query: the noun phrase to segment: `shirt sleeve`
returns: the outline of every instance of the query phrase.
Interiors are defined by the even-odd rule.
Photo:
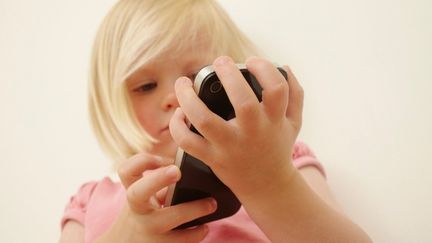
[[[90,182],[82,185],[76,194],[71,197],[68,203],[65,208],[63,216],[61,220],[61,229],[63,229],[66,224],[69,220],[74,220],[78,222],[84,226],[85,217],[87,209],[88,204],[95,188],[97,184],[96,182]]]
[[[292,157],[293,159],[293,163],[296,168],[299,169],[309,166],[313,166],[314,167],[326,178],[326,174],[324,168],[320,162],[316,157],[312,151],[305,143],[297,141],[294,145]]]

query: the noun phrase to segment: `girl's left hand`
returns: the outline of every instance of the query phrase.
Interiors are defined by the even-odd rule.
[[[170,123],[170,129],[172,136],[176,143],[188,153],[206,163],[223,182],[238,196],[253,194],[259,196],[265,195],[265,192],[272,189],[273,184],[276,188],[278,179],[286,181],[294,170],[291,160],[292,149],[301,127],[302,120],[303,90],[287,66],[283,67],[288,74],[288,82],[271,62],[257,57],[249,58],[245,63],[248,70],[256,77],[263,89],[262,103],[258,100],[231,58],[222,55],[214,61],[213,66],[235,110],[236,118],[226,121],[210,111],[194,92],[191,81],[184,77],[178,79],[175,86],[176,93],[181,108],[177,109]],[[203,136],[193,133],[186,124],[186,117]]]

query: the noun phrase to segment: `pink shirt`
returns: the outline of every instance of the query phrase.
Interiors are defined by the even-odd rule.
[[[105,178],[99,181],[86,183],[79,190],[70,200],[65,209],[61,222],[62,229],[69,220],[75,220],[84,226],[85,234],[85,242],[92,242],[109,228],[117,216],[126,201],[125,191],[120,182],[113,182],[110,178]],[[239,211],[231,217],[208,223],[209,229],[209,233],[203,242],[270,242],[259,228],[249,217],[242,206]],[[311,150],[304,143],[298,142],[294,145],[293,158],[293,164],[298,169],[307,166],[314,166],[325,176],[324,169]]]

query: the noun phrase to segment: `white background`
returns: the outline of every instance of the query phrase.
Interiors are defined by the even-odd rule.
[[[432,3],[428,0],[295,0],[289,1],[223,0],[222,3],[242,29],[261,47],[267,57],[280,64],[289,64],[304,87],[306,96],[303,129],[300,138],[309,144],[326,167],[329,183],[347,214],[367,231],[376,242],[432,242],[432,180],[430,174],[432,170],[432,84]],[[0,0],[0,236],[0,242],[56,242],[60,234],[59,222],[64,206],[70,197],[84,181],[99,179],[110,172],[110,162],[100,151],[90,130],[86,108],[87,96],[86,90],[90,48],[97,27],[114,0],[72,1],[45,0],[33,1],[16,0],[12,1]]]

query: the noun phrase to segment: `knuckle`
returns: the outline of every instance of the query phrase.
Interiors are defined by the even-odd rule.
[[[268,62],[264,59],[259,57],[251,57],[247,59],[245,63],[247,66],[250,65],[266,65],[267,63]]]
[[[177,210],[173,210],[171,214],[170,215],[170,220],[172,220],[172,222],[176,222],[174,223],[179,225],[186,222],[184,222],[184,217],[182,213],[182,211]]]
[[[132,186],[128,188],[127,193],[127,199],[129,203],[134,204],[137,202],[137,198],[139,198],[137,190],[135,186]]]
[[[118,169],[117,168],[117,172],[121,180],[127,179],[126,178],[128,174],[128,170],[125,164],[126,163],[121,163]]]
[[[191,148],[192,146],[192,144],[188,137],[189,136],[183,135],[179,137],[178,137],[176,142],[179,146],[180,147],[186,150]]]
[[[304,91],[303,87],[299,86],[298,87],[296,91],[297,94],[299,98],[303,99],[304,97]]]
[[[154,234],[161,234],[165,233],[166,229],[164,224],[158,223],[152,223],[147,226],[147,232]]]
[[[121,163],[117,170],[117,172],[120,178],[123,183],[130,183],[135,180],[139,178],[137,171],[138,169],[142,168],[142,166],[149,162],[149,156],[146,154],[136,154],[128,159]]]
[[[128,177],[128,176],[133,168],[134,163],[140,155],[139,154],[135,154],[129,158],[124,160],[120,165],[117,170],[118,174],[119,174],[120,178],[124,178]]]
[[[269,95],[278,97],[282,97],[288,94],[289,90],[289,86],[288,86],[287,82],[281,82],[273,86],[272,87],[269,91]]]
[[[251,100],[247,100],[242,103],[235,109],[238,114],[236,115],[241,116],[255,117],[258,113],[258,108],[257,103]]]
[[[302,126],[302,121],[300,120],[294,124],[294,129],[295,127],[296,131],[300,131]]]
[[[212,125],[211,120],[207,117],[203,116],[199,116],[194,123],[194,125],[197,129],[202,131],[206,131],[210,129]]]

